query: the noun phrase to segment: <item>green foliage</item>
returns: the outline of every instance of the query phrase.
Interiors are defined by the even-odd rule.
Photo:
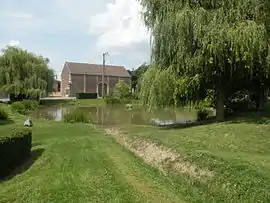
[[[141,104],[145,106],[149,109],[159,107],[166,107],[174,105],[174,95],[176,87],[175,73],[173,72],[171,68],[167,69],[162,69],[159,67],[155,66],[151,66],[145,73],[142,78],[140,82],[139,97]]]
[[[38,108],[38,102],[34,100],[24,100],[20,102],[18,101],[19,102],[14,102],[11,104],[11,108],[13,111],[24,115],[37,108]]]
[[[122,102],[119,98],[112,96],[107,96],[109,97],[105,97],[105,99],[104,99],[106,104],[109,105],[121,104]]]
[[[209,113],[209,110],[207,108],[203,107],[198,107],[200,108],[196,109],[197,120],[200,121],[204,120],[208,117]]]
[[[41,56],[37,56],[20,48],[16,47],[9,46],[2,50],[3,53],[0,57],[0,91],[3,91],[7,93],[18,94],[24,94],[34,96],[39,96],[45,92],[52,92],[54,83],[54,73],[53,69],[49,68],[48,64],[48,60]]]
[[[120,80],[116,85],[112,93],[106,97],[105,98],[105,103],[108,105],[122,104],[129,103],[131,99],[132,95],[130,91],[130,85],[129,85],[122,80]]]
[[[13,129],[11,134],[10,135],[0,136],[0,161],[1,165],[0,170],[0,177],[4,177],[8,175],[12,170],[20,164],[28,157],[29,157],[31,152],[32,134],[31,130],[27,128],[19,128],[17,129]]]
[[[131,88],[130,90],[130,85],[127,84],[127,82],[126,84],[124,80],[120,80],[115,86],[114,92],[114,96],[115,96],[120,99],[125,99],[130,98],[130,94],[131,94],[130,92]]]
[[[27,113],[26,110],[25,106],[21,103],[23,102],[14,102],[11,104],[11,108],[13,112],[16,112],[20,114],[24,114],[23,115]]]
[[[145,63],[143,63],[143,64],[136,69],[137,70],[131,71],[131,77],[132,75],[131,81],[132,79],[131,84],[132,89],[135,89],[135,91],[140,80],[143,75],[147,70],[149,67],[150,66]]]
[[[8,113],[4,110],[6,109],[0,108],[0,120],[7,120],[8,118]]]
[[[262,0],[236,0],[204,1],[188,1],[184,0],[176,1],[150,0],[139,0],[144,8],[144,20],[153,37],[152,50],[152,63],[157,65],[162,69],[167,69],[173,67],[175,72],[177,87],[174,93],[176,102],[181,96],[190,101],[197,100],[201,100],[200,92],[202,88],[207,89],[214,89],[216,96],[214,103],[218,106],[217,111],[220,116],[224,110],[223,105],[227,95],[233,94],[237,90],[242,89],[249,85],[253,86],[256,79],[261,87],[266,86],[269,82],[270,71],[269,67],[270,61],[270,49],[269,45],[270,35],[270,1]],[[167,93],[157,96],[162,91],[156,91],[155,95],[156,103],[164,103],[163,97],[167,98]],[[149,94],[142,94],[144,100],[153,100],[153,93]],[[173,82],[167,81],[173,88]],[[153,104],[153,101],[145,102],[144,103]]]
[[[79,99],[96,99],[97,97],[97,93],[76,93],[76,98]]]
[[[35,110],[39,105],[37,101],[33,100],[24,100],[20,102],[26,107],[24,108],[28,111]]]
[[[226,107],[227,113],[235,113],[244,112],[250,110],[255,109],[255,105],[253,101],[252,101],[250,96],[250,92],[246,90],[240,90],[242,91],[238,91],[230,97],[226,103]]]
[[[91,122],[90,113],[91,112],[86,112],[77,108],[77,109],[74,110],[69,112],[68,113],[64,115],[64,122],[69,123],[89,123]]]

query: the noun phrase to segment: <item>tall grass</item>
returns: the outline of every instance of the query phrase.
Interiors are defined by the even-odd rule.
[[[64,122],[69,123],[91,123],[91,121],[90,112],[86,112],[78,109],[73,110],[75,111],[71,111],[65,114],[64,117]]]

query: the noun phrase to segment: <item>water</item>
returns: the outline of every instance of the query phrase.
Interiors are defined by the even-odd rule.
[[[170,124],[191,122],[196,120],[196,116],[195,112],[187,109],[181,109],[176,111],[170,110],[156,110],[150,113],[143,109],[138,107],[134,107],[131,109],[126,109],[125,106],[105,107],[87,107],[65,106],[52,106],[48,107],[44,107],[38,110],[32,114],[32,117],[42,119],[52,120],[57,121],[61,121],[66,113],[73,110],[77,107],[86,112],[90,112],[92,122],[95,124],[108,125],[113,125],[134,124],[138,125],[147,124],[170,125]]]

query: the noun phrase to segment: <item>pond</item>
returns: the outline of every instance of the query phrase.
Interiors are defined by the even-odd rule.
[[[41,108],[30,115],[34,118],[44,119],[57,121],[61,121],[66,113],[75,109],[75,108],[79,108],[84,111],[90,113],[92,122],[95,124],[108,125],[114,125],[133,124],[137,125],[150,124],[168,125],[169,124],[182,123],[191,122],[196,120],[196,114],[194,110],[188,109],[167,110],[157,110],[150,113],[143,109],[138,107],[134,107],[131,109],[126,109],[125,106],[120,106],[108,107],[104,106],[98,107],[89,107],[67,106],[50,106]]]

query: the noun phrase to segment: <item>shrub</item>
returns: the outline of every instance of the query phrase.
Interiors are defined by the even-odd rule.
[[[203,107],[199,107],[196,111],[197,116],[197,120],[200,121],[204,120],[208,117],[209,113],[208,109]]]
[[[20,102],[15,102],[11,104],[11,108],[12,110],[21,114],[26,114],[30,111],[35,110],[38,106],[38,102],[34,100],[24,100]]]
[[[0,120],[7,120],[8,118],[8,113],[2,108],[0,108]]]
[[[38,106],[39,105],[37,101],[33,100],[23,100],[21,103],[26,107],[24,108],[28,111],[33,110],[35,110]]]
[[[110,96],[109,97],[105,97],[105,103],[109,105],[121,104],[122,103],[120,99],[116,97]]]
[[[13,102],[11,105],[11,107],[12,111],[17,112],[21,114],[26,114],[26,109],[22,102]]]
[[[79,99],[96,99],[97,97],[97,93],[76,93],[76,98]]]
[[[26,128],[20,128],[16,129],[13,129],[10,135],[4,136],[5,137],[0,137],[0,161],[1,165],[0,170],[0,177],[4,177],[10,174],[12,170],[13,170],[19,165],[27,158],[29,157],[31,153],[32,137],[32,133],[30,129]]]
[[[86,112],[82,110],[76,109],[74,111],[68,112],[68,113],[64,115],[64,122],[69,123],[89,123],[91,122],[90,113],[91,112]]]
[[[130,97],[131,92],[130,94],[131,89],[129,84],[128,86],[128,84],[123,81],[125,80],[120,80],[115,86],[115,96],[116,96],[121,99],[131,98]]]

